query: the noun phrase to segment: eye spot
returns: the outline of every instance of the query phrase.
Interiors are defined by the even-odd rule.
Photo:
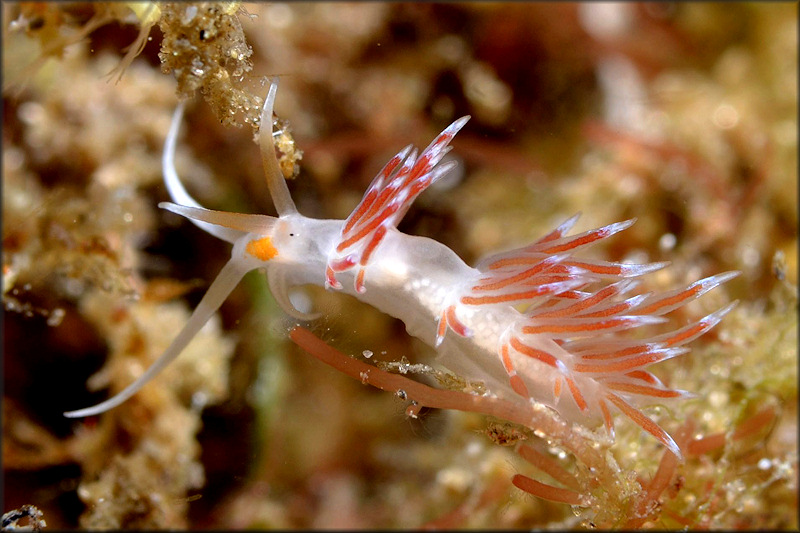
[[[291,237],[294,237],[295,235],[295,233],[289,233],[290,238]]]

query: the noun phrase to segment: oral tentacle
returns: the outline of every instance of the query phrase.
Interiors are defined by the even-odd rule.
[[[135,394],[154,378],[180,354],[210,318],[218,309],[246,273],[253,267],[235,259],[231,259],[222,269],[192,314],[189,320],[164,353],[137,379],[120,392],[109,399],[94,406],[72,411],[65,412],[64,416],[70,418],[79,418],[97,415],[114,408],[118,406]]]

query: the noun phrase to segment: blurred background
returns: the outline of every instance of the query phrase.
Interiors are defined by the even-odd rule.
[[[688,306],[676,320],[688,323],[738,298],[740,305],[713,332],[694,342],[692,354],[654,368],[664,382],[699,394],[661,420],[669,432],[691,417],[700,436],[729,431],[766,405],[774,415],[753,436],[684,464],[653,527],[797,528],[797,4],[786,3],[295,3],[3,2],[3,422],[4,512],[34,504],[51,528],[163,528],[592,527],[594,512],[538,500],[510,485],[511,475],[531,470],[512,450],[489,439],[499,423],[474,414],[428,410],[417,421],[404,417],[405,402],[326,368],[287,340],[291,321],[275,303],[262,273],[250,273],[186,352],[142,393],[111,412],[86,420],[67,420],[60,413],[96,403],[131,382],[168,345],[229,256],[229,246],[155,206],[168,198],[161,179],[161,149],[178,99],[189,99],[175,162],[190,193],[209,209],[274,214],[254,137],[267,77],[280,76],[275,141],[293,197],[303,215],[345,219],[382,165],[407,143],[423,147],[451,121],[468,113],[472,118],[453,143],[457,169],[419,198],[398,227],[406,233],[434,237],[472,265],[484,255],[532,242],[580,211],[574,233],[636,216],[636,225],[587,252],[600,260],[671,261],[670,268],[647,277],[648,290],[665,290],[729,269],[743,275]],[[308,289],[296,295],[325,313],[312,330],[345,353],[387,361],[430,362],[431,350],[407,335],[403,324],[346,296]],[[622,421],[613,451],[621,466],[647,479],[658,464],[659,447]]]

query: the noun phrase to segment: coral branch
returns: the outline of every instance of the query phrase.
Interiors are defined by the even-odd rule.
[[[642,484],[644,490],[638,503],[636,511],[631,519],[625,524],[625,528],[638,529],[646,522],[657,516],[660,511],[658,500],[673,478],[681,458],[670,450],[665,450],[656,472],[650,482]],[[694,425],[690,418],[676,433],[676,446],[683,448],[687,448]]]
[[[574,491],[581,490],[575,476],[567,471],[555,461],[539,452],[532,447],[525,444],[521,444],[516,452],[529,463],[544,472],[570,489]]]
[[[540,405],[522,401],[516,403],[490,396],[481,396],[458,391],[437,389],[420,383],[398,374],[393,374],[352,358],[330,346],[303,327],[295,326],[289,333],[291,339],[312,356],[355,379],[385,391],[395,392],[401,389],[412,403],[412,407],[426,406],[431,408],[452,409],[479,413],[496,417],[542,432],[575,456],[581,462],[592,470],[597,481],[604,485],[613,483],[617,472],[614,466],[610,465],[601,449],[596,448],[596,442],[576,430],[550,409]]]
[[[517,474],[512,479],[512,483],[518,488],[533,495],[547,500],[570,505],[586,505],[583,501],[581,495],[570,490],[556,487],[539,482],[523,475]]]

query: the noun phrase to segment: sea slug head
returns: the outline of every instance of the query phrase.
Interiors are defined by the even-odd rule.
[[[175,165],[176,146],[184,105],[178,104],[164,147],[162,165],[165,185],[172,201],[159,203],[160,207],[185,217],[208,233],[233,244],[231,259],[226,263],[193,312],[189,320],[162,355],[137,379],[120,392],[100,404],[64,413],[69,419],[97,415],[118,406],[135,394],[176,358],[218,309],[246,273],[255,269],[266,268],[272,291],[278,301],[294,317],[308,319],[315,316],[295,309],[288,294],[293,274],[291,261],[280,264],[280,260],[302,258],[302,253],[309,243],[292,238],[300,233],[292,227],[302,227],[305,218],[298,214],[278,165],[272,140],[273,108],[277,87],[277,80],[272,81],[262,110],[260,140],[262,158],[268,183],[279,217],[218,211],[203,208],[185,189],[178,175]],[[304,230],[302,235],[314,235]]]

